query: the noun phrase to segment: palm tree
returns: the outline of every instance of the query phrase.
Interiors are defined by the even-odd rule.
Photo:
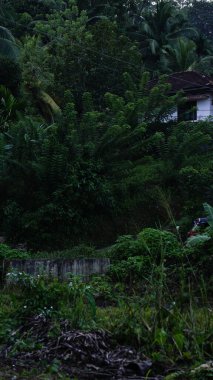
[[[0,26],[0,55],[5,56],[13,61],[16,61],[18,57],[19,53],[18,47],[17,45],[14,37],[10,31],[10,30],[2,26]]]
[[[213,62],[213,56],[209,55],[201,57],[198,56],[197,51],[197,47],[195,43],[191,40],[186,39],[182,38],[179,38],[174,45],[175,46],[168,45],[163,48],[161,54],[160,62],[162,70],[165,72],[184,71],[188,71],[198,69],[204,66]]]
[[[211,55],[213,54],[213,46],[212,41],[207,38],[204,34],[200,33],[198,33],[198,35],[193,38],[193,39],[196,44],[196,51],[199,57],[201,57]]]
[[[168,45],[171,41],[176,39],[181,36],[194,35],[197,33],[193,28],[188,27],[187,23],[187,19],[184,13],[173,6],[170,2],[163,0],[159,0],[156,5],[155,12],[149,11],[143,15],[143,21],[141,26],[141,30],[145,37],[148,45],[148,49],[152,55],[160,55],[161,49]]]
[[[196,53],[196,47],[195,43],[191,40],[188,40],[181,38],[179,39],[178,39],[174,46],[169,45],[165,46],[162,50],[162,54],[160,60],[163,71],[168,72],[180,71],[184,71],[192,69],[195,63],[198,59],[198,57]]]

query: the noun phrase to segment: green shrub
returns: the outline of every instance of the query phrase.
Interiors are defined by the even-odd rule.
[[[138,240],[141,246],[141,250],[152,256],[152,258],[158,259],[163,256],[164,257],[170,257],[181,256],[183,252],[182,253],[182,248],[175,235],[170,232],[157,229],[150,228],[146,228],[138,234]]]
[[[0,311],[0,345],[8,342],[8,337],[11,336],[12,332],[16,327],[18,322],[15,317],[14,319],[14,314],[16,310],[19,305],[19,300],[13,294],[5,292],[5,294],[2,290],[0,293],[0,306],[1,304]]]
[[[186,272],[190,272],[192,268],[194,272],[199,274],[199,277],[201,274],[210,280],[207,282],[210,284],[212,276],[211,275],[212,268],[213,262],[213,239],[210,239],[208,240],[201,241],[197,240],[197,244],[191,245],[187,245],[184,249],[185,258],[184,259]]]
[[[19,308],[17,308],[17,313],[18,318],[27,318],[38,314],[42,314],[47,317],[51,318],[55,316],[60,317],[67,317],[72,324],[73,328],[81,328],[86,327],[94,321],[96,312],[96,307],[91,287],[75,276],[72,277],[70,283],[60,282],[56,279],[49,281],[46,277],[40,276],[34,277],[25,273],[13,272],[8,274],[8,279],[11,285],[21,290],[21,297],[22,301]]]
[[[133,236],[129,235],[125,235],[118,238],[115,244],[110,250],[109,254],[112,261],[113,262],[118,262],[121,260],[125,260],[133,256],[140,256],[142,253],[141,246],[139,243]]]
[[[10,248],[8,245],[1,243],[0,244],[0,282],[3,286],[5,283],[6,275],[9,268],[9,263],[7,262],[5,262],[5,260],[20,259],[25,259],[29,258],[29,254],[27,252]]]
[[[131,283],[136,282],[140,282],[146,274],[150,272],[150,267],[151,265],[149,256],[133,256],[135,257],[130,257],[126,260],[121,261],[111,265],[109,273],[112,279],[116,281],[119,281]]]
[[[136,240],[132,235],[121,236],[116,242],[109,252],[111,260],[110,275],[113,280],[125,281],[129,282],[140,281],[146,275],[151,273],[152,263],[156,264],[161,260],[166,258],[167,265],[170,264],[173,259],[178,259],[183,256],[184,252],[183,248],[177,239],[175,235],[169,232],[150,228],[146,228],[139,233]]]
[[[14,259],[25,259],[29,258],[29,254],[27,252],[15,249],[13,249],[7,245],[2,243],[0,243],[0,260],[9,259],[7,260]]]
[[[90,285],[93,290],[93,291],[94,296],[97,302],[98,300],[100,305],[105,304],[113,302],[116,300],[115,292],[116,286],[110,281],[110,277],[109,277],[105,275],[95,275],[91,278],[90,283]]]

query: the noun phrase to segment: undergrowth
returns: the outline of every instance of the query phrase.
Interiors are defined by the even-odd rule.
[[[61,322],[66,321],[70,328],[85,331],[104,330],[110,332],[115,345],[130,345],[151,359],[155,366],[147,375],[147,379],[157,371],[167,379],[200,379],[203,369],[193,372],[193,368],[198,368],[201,364],[210,362],[213,352],[212,284],[208,276],[211,263],[212,243],[211,239],[198,246],[192,247],[187,247],[181,243],[175,235],[152,229],[146,229],[136,237],[129,236],[121,238],[116,243],[108,252],[111,259],[111,265],[107,274],[100,276],[95,275],[87,283],[82,281],[80,277],[70,277],[69,281],[61,283],[56,279],[51,280],[42,276],[32,277],[24,273],[17,273],[13,272],[8,275],[6,285],[1,289],[0,296],[1,305],[0,318],[0,345],[2,349],[9,344],[9,354],[11,358],[22,352],[33,352],[40,349],[38,343],[33,334],[33,327],[28,331],[28,322],[37,316],[44,318],[48,325],[47,339],[59,336],[61,332]]]

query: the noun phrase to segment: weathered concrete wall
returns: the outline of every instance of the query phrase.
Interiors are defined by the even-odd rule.
[[[109,266],[111,261],[107,258],[103,258],[99,259],[92,258],[90,259],[73,259],[75,260],[66,259],[46,260],[48,259],[36,260],[30,259],[24,260],[12,260],[7,263],[7,271],[16,270],[14,271],[23,272],[34,276],[41,275],[45,275],[49,277],[57,277],[61,280],[64,280],[69,277],[70,274],[76,275],[80,275],[86,278],[93,274],[105,274]]]

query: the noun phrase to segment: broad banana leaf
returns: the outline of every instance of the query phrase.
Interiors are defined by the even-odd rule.
[[[203,235],[199,235],[193,236],[187,239],[186,246],[189,247],[194,247],[199,246],[203,244],[207,241],[211,239],[211,237],[205,234],[201,234]]]
[[[206,213],[208,222],[211,228],[213,228],[213,207],[208,204],[209,203],[204,203],[203,206]]]

